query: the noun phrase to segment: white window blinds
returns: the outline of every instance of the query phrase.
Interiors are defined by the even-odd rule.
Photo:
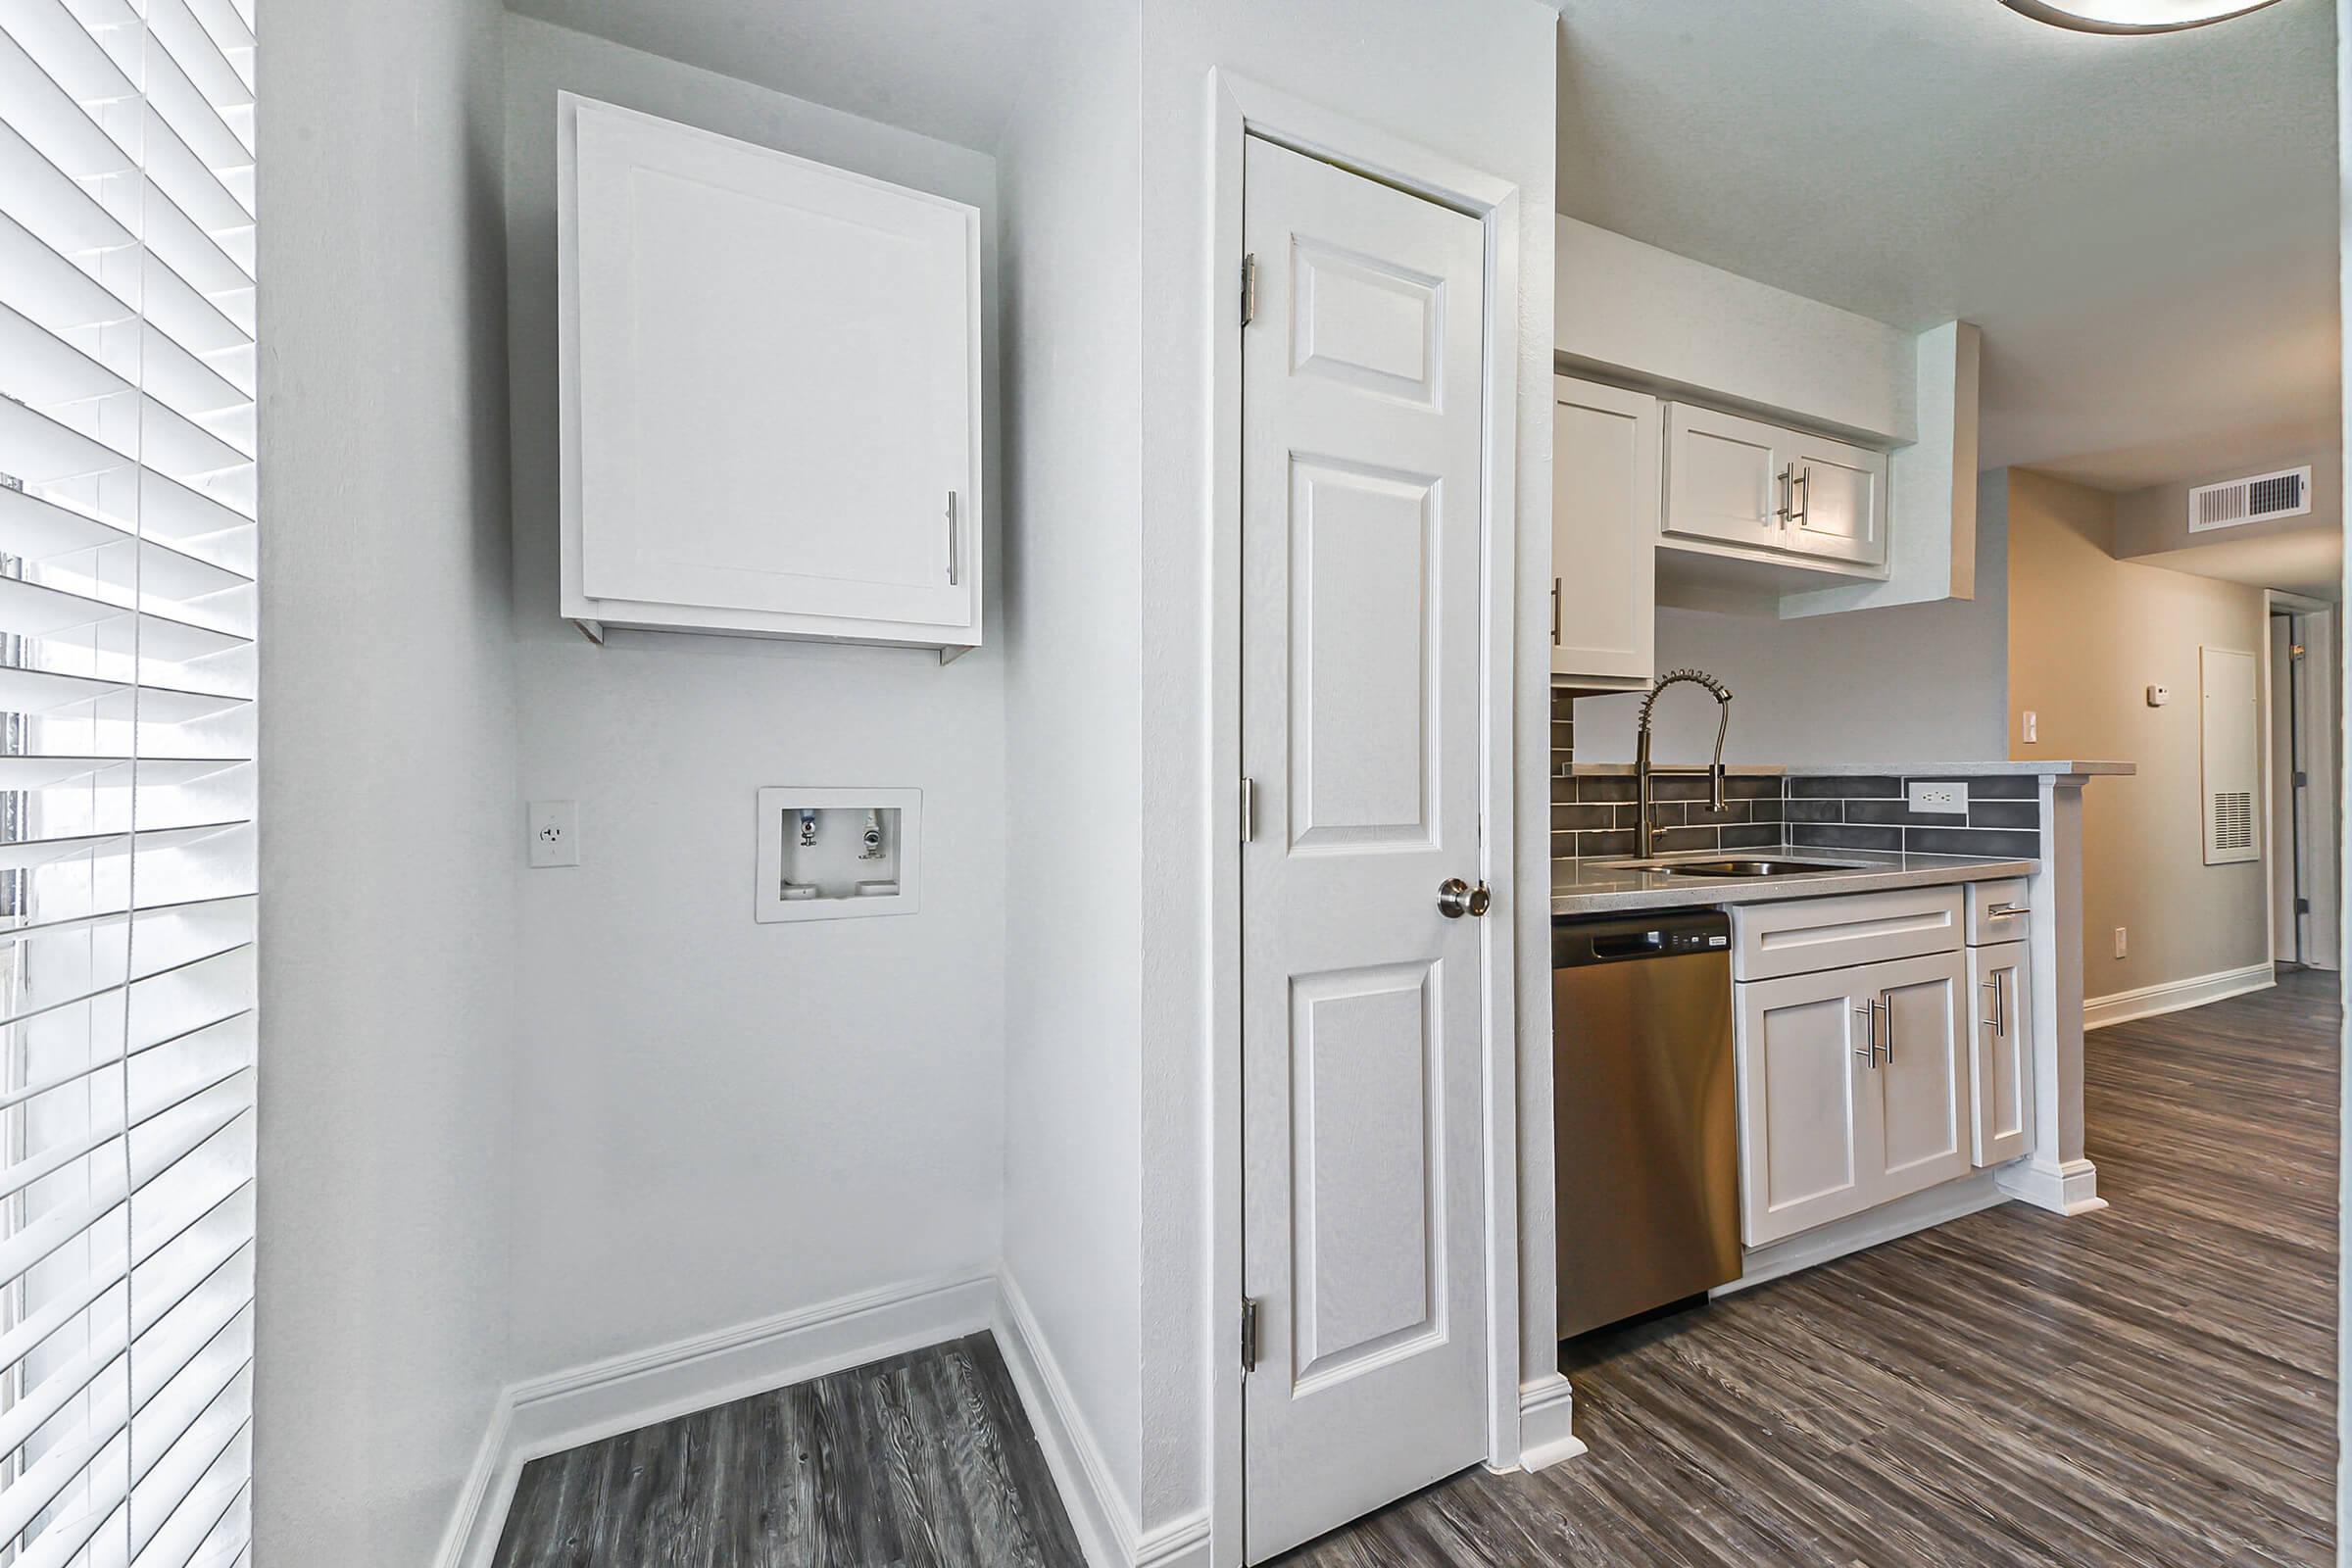
[[[255,223],[253,0],[0,0],[0,1568],[225,1568],[248,1561],[254,1247]]]

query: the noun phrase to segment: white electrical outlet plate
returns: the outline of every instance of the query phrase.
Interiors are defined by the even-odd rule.
[[[2024,710],[2022,717],[2022,742],[2027,743],[2037,743],[2037,713],[2034,710]]]
[[[1915,780],[1907,782],[1907,803],[1910,810],[1917,813],[1966,815],[1968,810],[1968,795],[1966,783],[1959,781],[1928,781]]]
[[[528,808],[528,864],[534,868],[576,866],[580,863],[576,803],[571,801],[530,802]]]
[[[2146,689],[2146,704],[2152,708],[2162,707],[2169,704],[2172,694],[2170,686],[2161,684],[2151,684]]]
[[[2128,953],[2128,928],[2118,926],[2114,931],[2114,956],[2119,959],[2126,957]]]

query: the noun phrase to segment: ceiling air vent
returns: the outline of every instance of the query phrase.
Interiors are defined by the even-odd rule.
[[[2192,489],[2188,493],[2188,530],[2194,533],[2310,513],[2312,468],[2308,466]]]

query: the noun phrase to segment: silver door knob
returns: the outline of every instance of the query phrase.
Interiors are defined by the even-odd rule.
[[[1483,880],[1474,887],[1457,877],[1447,879],[1440,885],[1438,900],[1439,909],[1446,918],[1459,918],[1466,914],[1472,917],[1483,917],[1491,906],[1491,892]]]

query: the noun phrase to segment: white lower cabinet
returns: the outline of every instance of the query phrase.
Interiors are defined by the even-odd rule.
[[[1967,958],[1956,945],[1951,951],[1737,984],[1736,1026],[1744,1243],[1757,1248],[1968,1173],[1973,1159],[1972,1066],[1966,1016]]]
[[[2027,1154],[2033,1143],[2034,1103],[2031,1069],[2033,1029],[2028,943],[2014,942],[1968,949],[1974,1049],[1971,1056],[1972,1096],[1974,1107],[1973,1163],[1980,1167],[2001,1164]]]

